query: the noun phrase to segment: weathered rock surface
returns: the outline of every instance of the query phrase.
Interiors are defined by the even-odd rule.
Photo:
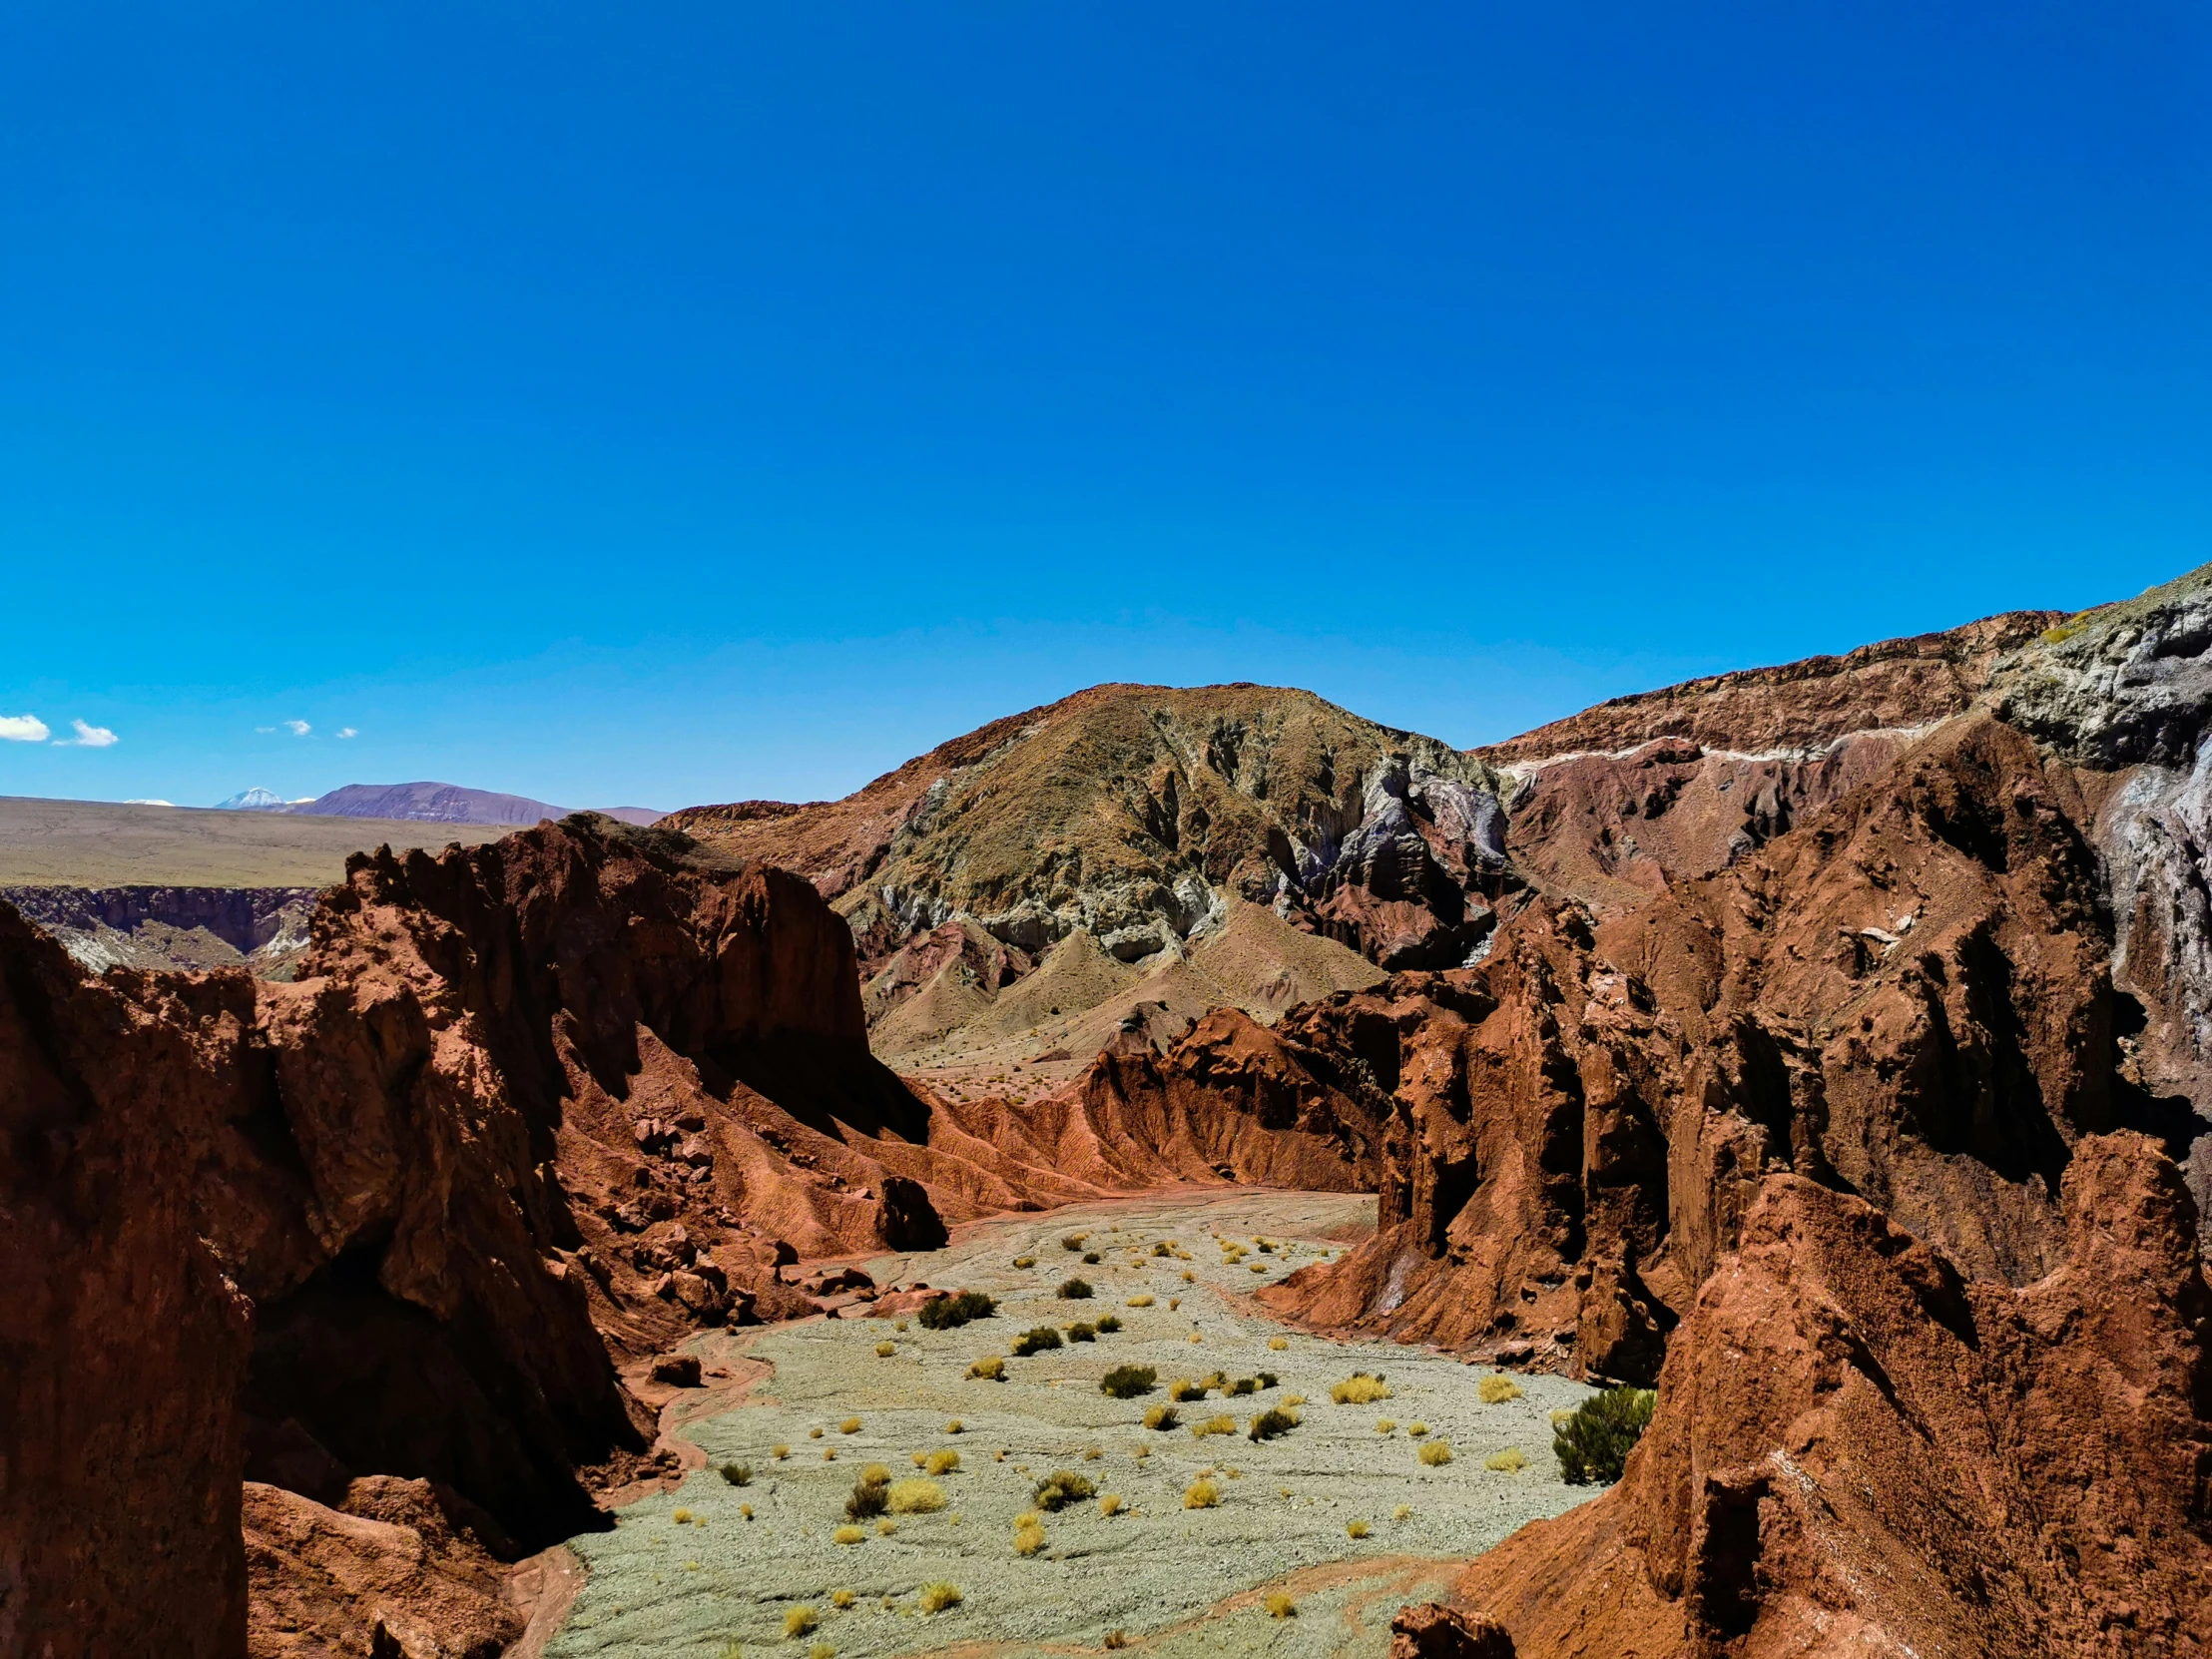
[[[229,1099],[209,1029],[232,1012],[223,991],[206,983],[125,975],[87,985],[61,949],[0,905],[0,1653],[82,1659],[150,1652],[228,1659],[245,1644],[246,1582],[239,1523],[242,1452],[233,1406],[248,1359],[247,1309],[199,1238],[194,1174],[201,1150],[218,1134]]]
[[[44,885],[0,887],[0,897],[60,942],[85,969],[97,974],[112,966],[200,969],[243,965],[266,977],[288,978],[306,944],[306,922],[320,889],[312,887],[218,887],[140,886],[83,887]]]
[[[1941,1654],[2174,1655],[2212,1651],[2212,1546],[2205,1511],[2212,1312],[2189,1194],[2156,1143],[2125,1133],[2083,1140],[2065,1175],[2066,1238],[2053,1272],[2020,1289],[1960,1275],[1948,1260],[1862,1200],[1787,1174],[1766,1177],[1741,1229],[1670,1347],[1656,1415],[1619,1485],[1587,1507],[1530,1527],[1469,1566],[1460,1599],[1507,1628],[1519,1659],[1601,1653],[1635,1659],[1680,1655]]]

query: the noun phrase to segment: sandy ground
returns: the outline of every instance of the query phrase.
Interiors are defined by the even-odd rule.
[[[1547,1416],[1588,1393],[1560,1378],[1518,1379],[1524,1397],[1486,1406],[1476,1394],[1484,1371],[1414,1349],[1333,1342],[1278,1325],[1251,1304],[1248,1293],[1372,1226],[1373,1197],[1248,1193],[1218,1198],[1122,1202],[984,1224],[942,1251],[877,1261],[877,1282],[981,1289],[1003,1300],[997,1317],[939,1334],[877,1318],[821,1320],[703,1338],[698,1352],[745,1389],[743,1401],[683,1421],[711,1466],[627,1506],[616,1530],[572,1541],[589,1577],[546,1655],[677,1655],[727,1659],[741,1651],[861,1656],[943,1651],[1004,1655],[1097,1651],[1115,1629],[1146,1654],[1382,1655],[1395,1607],[1442,1593],[1458,1560],[1594,1494],[1558,1481]],[[836,1543],[846,1495],[869,1462],[914,1477],[912,1453],[956,1449],[961,1466],[939,1477],[945,1508],[897,1517],[888,1536],[869,1521],[860,1542]],[[1036,1481],[1066,1468],[1127,1505],[1110,1517],[1094,1499],[1044,1517],[1045,1549],[1022,1559],[1011,1543]],[[968,1380],[966,1369],[1033,1325],[1092,1321],[1112,1312],[1122,1331],[1005,1364],[1006,1382]],[[1176,1378],[1249,1377],[1268,1370],[1280,1381],[1250,1396],[1184,1402],[1180,1428],[1148,1432],[1140,1420]],[[1155,1367],[1160,1389],[1126,1401],[1102,1394],[1097,1380],[1121,1363]],[[1259,1444],[1242,1432],[1253,1413],[1303,1394],[1301,1427]],[[1360,1369],[1384,1375],[1393,1396],[1372,1404],[1331,1404],[1328,1387]],[[1456,1452],[1448,1466],[1422,1466],[1408,1426],[1418,1420]],[[1291,1243],[1228,1265],[1215,1236]],[[956,1584],[960,1604],[932,1615],[917,1606],[922,1585]],[[1220,1506],[1186,1510],[1184,1490],[1211,1470]],[[1513,1446],[1528,1459],[1518,1474],[1485,1469],[1484,1456]],[[1198,1438],[1189,1425],[1231,1412],[1239,1433]],[[1088,1302],[1057,1299],[1054,1287],[1079,1274],[1097,1290]],[[819,1627],[787,1639],[785,1618],[812,1607]],[[1075,1233],[1104,1260],[1087,1267],[1060,1240]],[[1264,1598],[1277,1589],[1293,1597],[1296,1614],[1274,1617]],[[751,1482],[733,1486],[711,1465],[748,1463]],[[1173,1239],[1190,1259],[1150,1254]]]
[[[0,886],[325,886],[342,879],[347,854],[387,843],[398,849],[421,847],[435,852],[451,842],[472,845],[499,838],[514,827],[426,824],[0,797]]]

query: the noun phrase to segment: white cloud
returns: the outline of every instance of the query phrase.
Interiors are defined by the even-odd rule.
[[[25,715],[13,717],[0,716],[0,741],[38,743],[46,741],[50,735],[49,728],[35,716]]]
[[[357,736],[357,730],[348,726],[340,729],[335,735],[340,740],[352,739]]]
[[[311,730],[310,724],[304,720],[292,719],[281,722],[285,730],[295,737],[306,737]]]
[[[115,746],[120,740],[111,729],[90,725],[81,719],[76,719],[71,723],[77,735],[74,739],[56,740],[55,747],[82,747],[100,749]]]

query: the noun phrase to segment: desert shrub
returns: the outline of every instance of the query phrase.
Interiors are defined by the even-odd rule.
[[[925,1465],[926,1454],[918,1450],[910,1454],[910,1461],[914,1467],[921,1468]]]
[[[1040,1524],[1017,1528],[1012,1545],[1017,1555],[1028,1557],[1038,1554],[1046,1545],[1046,1535]]]
[[[909,1321],[903,1319],[899,1319],[894,1322],[893,1330],[899,1334],[903,1334],[909,1329]]]
[[[819,1626],[819,1613],[811,1606],[795,1606],[786,1612],[784,1620],[784,1630],[787,1639],[796,1639],[814,1631]]]
[[[1433,1467],[1448,1465],[1453,1459],[1453,1451],[1448,1441],[1436,1440],[1421,1445],[1417,1453],[1418,1461],[1423,1465]]]
[[[1499,1375],[1484,1376],[1479,1382],[1477,1389],[1479,1399],[1486,1404],[1500,1403],[1523,1397],[1523,1390],[1512,1379]]]
[[[1057,1287],[1056,1296],[1062,1300],[1084,1300],[1092,1298],[1094,1294],[1093,1288],[1085,1281],[1080,1278],[1071,1278]]]
[[[750,1522],[754,1517],[754,1512],[750,1503],[740,1504],[740,1512],[742,1517]]]
[[[1031,1256],[1022,1256],[1013,1259],[1012,1266],[1018,1269],[1032,1269],[1035,1265],[1035,1258]]]
[[[1526,1467],[1527,1457],[1516,1447],[1507,1447],[1489,1454],[1484,1460],[1484,1468],[1492,1471],[1516,1474]]]
[[[1100,1496],[1099,1505],[1102,1515],[1110,1517],[1122,1512],[1125,1501],[1117,1494],[1107,1493]]]
[[[1281,1435],[1300,1425],[1301,1420],[1295,1412],[1278,1408],[1271,1408],[1255,1415],[1249,1425],[1249,1437],[1255,1441],[1264,1441]]]
[[[1262,1371],[1257,1374],[1256,1382],[1259,1388],[1263,1390],[1271,1389],[1277,1386],[1280,1381],[1278,1375],[1269,1371]]]
[[[1010,1346],[1015,1357],[1030,1357],[1040,1352],[1059,1349],[1064,1346],[1060,1333],[1051,1326],[1038,1326],[1018,1336]]]
[[[877,1344],[874,1351],[877,1358],[888,1358],[894,1356],[896,1352],[896,1344],[890,1341],[884,1341]]]
[[[1346,1528],[1348,1536],[1356,1540],[1368,1538],[1371,1534],[1372,1528],[1366,1520],[1357,1519],[1348,1523]]]
[[[1005,1362],[1002,1357],[990,1356],[972,1362],[966,1373],[967,1377],[975,1380],[1002,1381],[1004,1377]]]
[[[1181,1282],[1188,1284],[1195,1284],[1195,1273],[1189,1270],[1183,1270],[1179,1276]]]
[[[1067,1335],[1069,1342],[1094,1343],[1096,1339],[1096,1327],[1086,1322],[1078,1322],[1068,1328]]]
[[[1117,1316],[1109,1314],[1100,1318],[1096,1323],[1096,1330],[1101,1334],[1112,1334],[1120,1332],[1122,1323]]]
[[[1125,1305],[1134,1309],[1150,1308],[1155,1305],[1155,1298],[1149,1294],[1140,1294],[1128,1298]]]
[[[917,1593],[917,1603],[925,1614],[934,1614],[961,1604],[963,1597],[961,1590],[951,1582],[935,1581],[922,1586]]]
[[[877,1517],[883,1513],[888,1503],[888,1478],[886,1473],[883,1479],[870,1479],[865,1476],[852,1487],[844,1507],[847,1518],[855,1521]]]
[[[1289,1345],[1287,1338],[1277,1336],[1269,1339],[1268,1348],[1273,1352],[1287,1352]]]
[[[1263,1274],[1267,1272],[1268,1268],[1267,1264],[1255,1262],[1249,1265],[1249,1271],[1258,1274]]]
[[[1399,1504],[1392,1512],[1393,1521],[1401,1523],[1409,1519],[1413,1512],[1409,1505]]]
[[[860,1477],[862,1482],[879,1485],[887,1484],[891,1478],[890,1471],[883,1463],[870,1463],[863,1466]]]
[[[1100,1460],[1104,1454],[1100,1448],[1094,1446],[1086,1449],[1083,1454],[1084,1460]]]
[[[1357,1373],[1350,1378],[1331,1386],[1330,1393],[1332,1400],[1339,1404],[1365,1404],[1391,1396],[1392,1391],[1382,1379],[1363,1373]]]
[[[1088,1235],[1079,1233],[1065,1236],[1060,1241],[1062,1248],[1070,1253],[1074,1253],[1082,1251]]]
[[[956,1328],[976,1320],[991,1317],[998,1306],[995,1300],[980,1292],[962,1291],[955,1294],[934,1297],[922,1305],[917,1316],[924,1329],[935,1331]]]
[[[1118,1650],[1126,1648],[1130,1643],[1125,1629],[1117,1628],[1107,1631],[1103,1639],[1103,1647],[1109,1650]]]
[[[820,1439],[824,1437],[824,1430],[819,1424],[810,1428],[809,1433],[809,1439]]]
[[[1290,1393],[1283,1397],[1282,1404],[1287,1408],[1296,1408],[1308,1403],[1307,1396],[1297,1393]]]
[[[856,1545],[863,1541],[865,1534],[862,1528],[856,1525],[848,1524],[837,1527],[832,1535],[833,1542],[839,1545]]]
[[[748,1464],[729,1460],[720,1465],[719,1472],[728,1485],[742,1487],[748,1485],[753,1477],[753,1468]]]
[[[1084,1253],[1081,1260],[1084,1265],[1100,1265],[1102,1258],[1098,1252],[1093,1251]]]
[[[1038,1484],[1032,1497],[1038,1509],[1054,1513],[1073,1503],[1091,1498],[1095,1492],[1094,1484],[1087,1478],[1072,1471],[1056,1471]]]
[[[893,1482],[888,1489],[888,1508],[895,1514],[920,1514],[937,1512],[945,1507],[946,1499],[942,1487],[934,1480],[922,1477],[910,1477]]]
[[[1246,1378],[1237,1380],[1226,1387],[1225,1392],[1231,1396],[1238,1397],[1250,1395],[1256,1391],[1258,1386],[1256,1379]]]
[[[1585,1402],[1555,1429],[1553,1445],[1567,1483],[1610,1483],[1619,1479],[1627,1456],[1650,1422],[1657,1395],[1651,1390],[1625,1386],[1603,1389]]]
[[[841,1588],[832,1591],[830,1596],[833,1606],[840,1610],[846,1610],[853,1606],[856,1599],[855,1592],[848,1588]]]
[[[1236,1433],[1235,1419],[1227,1414],[1218,1414],[1193,1425],[1192,1430],[1193,1435],[1201,1438],[1216,1435]]]
[[[958,1434],[964,1432],[964,1424],[960,1419],[955,1418],[947,1420],[943,1431],[948,1434]]]
[[[1142,1424],[1149,1429],[1164,1431],[1173,1430],[1179,1423],[1179,1414],[1172,1406],[1162,1405],[1155,1405],[1147,1409]]]
[[[1376,1427],[1379,1434],[1387,1436],[1394,1432],[1398,1425],[1394,1419],[1386,1417],[1382,1417],[1377,1420]]]
[[[1265,1599],[1265,1606],[1271,1617],[1278,1619],[1295,1617],[1297,1613],[1297,1605],[1295,1600],[1287,1591],[1277,1590],[1269,1593]]]
[[[937,1476],[957,1470],[960,1465],[960,1456],[958,1452],[949,1448],[940,1448],[929,1453],[923,1465],[927,1474]]]
[[[859,1432],[862,1426],[862,1420],[855,1415],[841,1420],[837,1425],[840,1432],[847,1435],[851,1435]]]
[[[771,1454],[773,1459],[779,1461],[788,1459],[791,1449],[789,1445],[784,1443],[779,1443],[771,1447]]]
[[[835,1659],[836,1651],[833,1646],[826,1642],[814,1644],[809,1653],[809,1659]]]
[[[1186,1509],[1198,1509],[1218,1506],[1220,1501],[1220,1489],[1214,1481],[1202,1477],[1192,1482],[1183,1495],[1182,1506]]]
[[[887,1517],[878,1520],[877,1527],[878,1535],[887,1537],[893,1535],[896,1530],[896,1522]]]
[[[1408,1434],[1416,1438],[1425,1436],[1429,1431],[1428,1425],[1423,1420],[1416,1420],[1408,1425],[1407,1430]]]
[[[679,1507],[672,1512],[671,1519],[676,1525],[685,1525],[690,1523],[693,1517],[692,1511],[687,1507]]]
[[[1100,1382],[1100,1391],[1114,1398],[1133,1398],[1152,1391],[1156,1382],[1157,1374],[1155,1368],[1124,1365],[1110,1370]]]
[[[1178,1379],[1168,1385],[1170,1399],[1180,1403],[1204,1398],[1209,1390],[1206,1383],[1186,1379]]]
[[[1172,1258],[1174,1254],[1173,1241],[1161,1241],[1154,1244],[1151,1251],[1151,1255],[1156,1258]]]
[[[827,1462],[836,1460],[836,1449],[832,1446],[826,1446],[822,1452],[822,1460]]]
[[[1168,1307],[1170,1311],[1175,1311],[1179,1309],[1180,1305],[1180,1297],[1170,1297]]]

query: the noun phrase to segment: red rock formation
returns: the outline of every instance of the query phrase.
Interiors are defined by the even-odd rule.
[[[2196,1247],[2194,1207],[2170,1160],[2146,1137],[2120,1133],[2079,1142],[2065,1178],[2065,1245],[2052,1273],[2020,1289],[1971,1278],[1865,1202],[1786,1174],[1764,1179],[1735,1250],[1720,1263],[1670,1347],[1657,1413],[1620,1484],[1589,1506],[1529,1527],[1468,1568],[1459,1599],[1506,1627],[1519,1659],[1602,1653],[1628,1659],[1912,1652],[1927,1655],[2182,1655],[2212,1651],[2212,1538],[2207,1535],[2206,1469],[2212,1466],[2212,1297]]]
[[[244,1538],[252,1590],[249,1659],[319,1659],[328,1654],[494,1659],[523,1634],[525,1620],[508,1595],[507,1544],[485,1516],[471,1514],[455,1493],[429,1483],[378,1476],[352,1481],[334,1509],[276,1486],[248,1481],[244,1497]],[[487,1548],[478,1532],[486,1531],[504,1547],[499,1555]]]
[[[232,1407],[247,1358],[247,1311],[199,1240],[193,1205],[196,1158],[223,1120],[228,1083],[208,1032],[251,1003],[229,986],[124,974],[86,985],[61,949],[0,905],[0,1653],[83,1659],[151,1652],[228,1659],[245,1644],[246,1586],[239,1526],[241,1447]]]

